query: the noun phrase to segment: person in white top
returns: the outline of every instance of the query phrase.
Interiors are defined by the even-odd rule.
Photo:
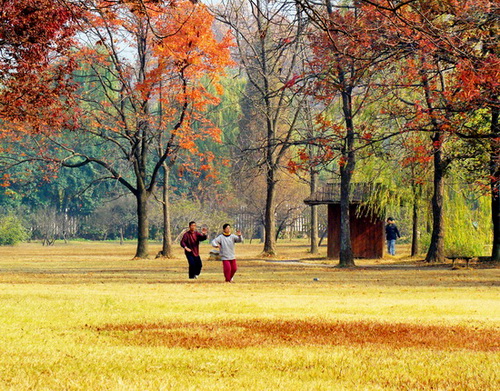
[[[233,282],[233,278],[237,270],[237,266],[235,256],[235,243],[242,243],[243,241],[242,235],[240,230],[236,230],[236,235],[231,233],[231,228],[230,224],[224,224],[222,228],[223,228],[223,233],[216,237],[212,242],[212,246],[219,248],[220,254],[221,259],[223,264],[223,270],[226,282]]]

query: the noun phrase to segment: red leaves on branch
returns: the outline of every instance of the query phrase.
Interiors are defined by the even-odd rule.
[[[73,43],[72,38],[75,32],[74,18],[77,13],[70,5],[48,0],[3,0],[0,9],[0,78],[2,82],[2,89],[0,93],[0,118],[13,121],[29,121],[35,130],[41,131],[47,125],[58,127],[68,123],[66,109],[73,90],[70,75],[75,66],[74,62],[68,58],[69,49]]]
[[[364,141],[369,142],[373,139],[373,134],[369,132],[366,132],[362,134],[361,137]]]
[[[292,160],[289,160],[287,164],[287,169],[290,174],[295,174],[303,168],[296,162]]]
[[[301,76],[302,75],[295,74],[291,79],[286,82],[285,83],[282,88],[283,89],[285,89],[290,88],[294,86]]]

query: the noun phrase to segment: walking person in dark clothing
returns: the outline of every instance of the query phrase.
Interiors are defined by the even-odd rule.
[[[201,258],[199,252],[199,243],[207,239],[207,228],[203,228],[201,233],[196,230],[196,222],[192,221],[189,224],[189,230],[185,232],[181,240],[180,245],[184,248],[186,257],[188,261],[189,265],[189,279],[196,279],[200,275],[202,267],[202,263]]]
[[[394,222],[394,220],[391,216],[387,220],[387,224],[385,228],[387,244],[387,250],[389,254],[394,256],[395,254],[395,247],[396,239],[401,237],[401,236],[397,227]]]

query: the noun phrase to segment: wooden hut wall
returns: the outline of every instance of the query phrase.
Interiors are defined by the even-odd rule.
[[[356,211],[357,205],[351,203],[350,208],[350,221],[351,241],[353,249],[354,258],[383,258],[384,236],[384,222],[379,219],[374,219],[366,216],[356,217]],[[339,257],[340,251],[340,204],[328,204],[328,238],[327,257],[335,259]]]

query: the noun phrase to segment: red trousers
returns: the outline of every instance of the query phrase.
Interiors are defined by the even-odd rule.
[[[223,270],[226,282],[230,282],[235,274],[237,270],[237,264],[235,259],[231,260],[224,260],[222,261],[223,265]]]

